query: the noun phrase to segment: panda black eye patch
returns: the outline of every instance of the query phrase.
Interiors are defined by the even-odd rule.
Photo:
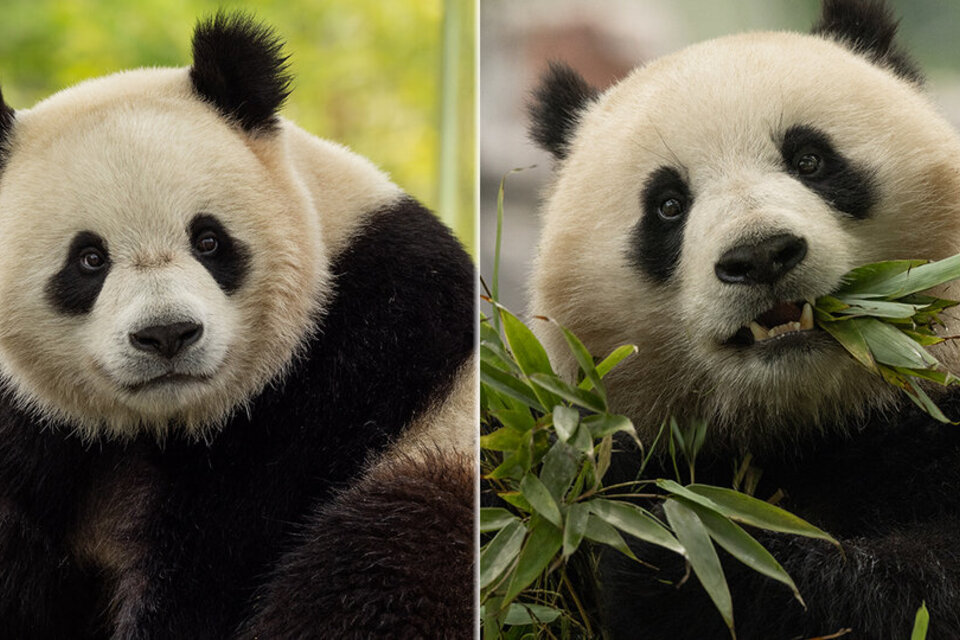
[[[823,132],[808,125],[794,125],[785,132],[781,146],[781,154],[788,173],[814,192],[832,207],[855,218],[866,219],[877,199],[877,188],[873,173],[868,169],[854,164],[837,151],[829,137]]]
[[[686,218],[693,201],[689,187],[676,169],[663,165],[651,173],[642,187],[640,198],[642,215],[632,231],[629,255],[632,264],[644,274],[658,283],[666,282],[675,270],[680,257]]]
[[[193,255],[207,270],[225,293],[232,294],[242,285],[249,268],[249,250],[242,242],[231,236],[216,217],[208,214],[199,214],[192,219],[187,230]]]
[[[75,315],[88,313],[92,308],[101,290],[111,265],[106,243],[100,235],[90,231],[81,231],[74,236],[68,248],[66,258],[60,270],[50,278],[45,289],[46,298],[52,306],[61,313]]]

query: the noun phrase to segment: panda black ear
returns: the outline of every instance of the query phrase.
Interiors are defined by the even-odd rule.
[[[528,106],[528,111],[531,118],[530,135],[534,142],[551,153],[558,159],[563,159],[569,151],[569,144],[579,123],[582,113],[597,96],[599,92],[587,83],[583,77],[566,64],[551,62],[538,87],[533,94],[533,99]]]
[[[895,39],[899,24],[890,9],[883,0],[823,0],[821,14],[811,31],[815,34],[835,39],[874,62],[889,69],[898,76],[918,84],[923,84],[923,76],[915,62],[896,44]]]
[[[0,90],[0,163],[4,160],[8,152],[7,145],[13,129],[15,118],[15,112],[5,101]]]
[[[290,77],[287,72],[286,57],[282,55],[283,43],[269,27],[257,22],[247,14],[218,12],[215,16],[198,23],[193,36],[193,63],[190,74],[194,89],[200,97],[214,105],[222,114],[235,122],[246,132],[269,131],[275,128],[278,122],[276,113],[289,94]]]

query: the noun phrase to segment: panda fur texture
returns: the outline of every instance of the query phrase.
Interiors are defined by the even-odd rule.
[[[196,27],[191,68],[135,70],[84,82],[23,111],[0,108],[0,308],[0,568],[0,634],[17,639],[396,638],[463,637],[473,630],[474,374],[473,266],[448,229],[365,159],[305,132],[277,115],[290,87],[280,43],[269,29],[240,14],[219,14]]]
[[[533,313],[551,316],[578,334],[597,355],[629,342],[640,352],[609,376],[612,409],[630,415],[648,443],[666,416],[707,418],[711,431],[697,462],[697,481],[730,487],[733,462],[749,451],[763,474],[755,496],[766,499],[783,490],[782,506],[837,536],[846,557],[824,542],[765,532],[754,532],[793,577],[808,607],[804,611],[786,588],[725,557],[724,566],[733,596],[737,638],[808,638],[853,629],[848,638],[886,640],[909,637],[916,609],[925,601],[932,615],[930,638],[960,638],[960,432],[916,410],[818,330],[791,332],[758,342],[749,323],[763,330],[801,317],[803,301],[834,291],[849,268],[876,261],[905,258],[941,259],[960,252],[960,138],[927,97],[919,70],[894,40],[897,24],[882,1],[825,0],[813,33],[748,33],[708,41],[647,64],[601,94],[567,66],[553,64],[531,102],[532,137],[558,159],[542,212],[543,227],[534,279]],[[638,555],[661,569],[655,573],[614,552],[603,554],[599,577],[601,615],[611,638],[694,639],[730,637],[695,577],[683,582],[684,564],[680,557],[637,544]],[[559,333],[540,327],[556,367],[572,375],[576,365]],[[935,352],[951,371],[960,371],[955,342],[946,342]],[[954,391],[937,397],[948,416],[960,417],[960,396]],[[650,464],[647,476],[673,477],[672,467]],[[943,335],[957,335],[960,322],[950,313]],[[636,467],[621,469],[621,479],[632,479]],[[956,298],[957,286],[938,292]],[[625,452],[619,460],[640,462]]]

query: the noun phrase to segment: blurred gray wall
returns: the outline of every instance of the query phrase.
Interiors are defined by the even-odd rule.
[[[485,283],[491,283],[496,221],[496,196],[501,177],[513,168],[536,166],[507,177],[500,277],[500,300],[516,312],[526,311],[528,300],[526,285],[536,248],[538,199],[551,172],[551,158],[527,140],[525,104],[548,60],[566,60],[598,88],[609,86],[638,64],[703,39],[748,30],[808,30],[819,12],[818,0],[481,0],[480,37],[480,221],[481,273]],[[928,87],[950,118],[960,127],[960,2],[949,0],[888,0],[902,19],[900,37],[928,75]]]

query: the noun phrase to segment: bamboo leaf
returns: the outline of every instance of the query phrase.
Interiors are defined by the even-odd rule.
[[[841,322],[818,322],[819,326],[830,334],[859,362],[869,370],[879,375],[876,362],[860,330],[858,319]]]
[[[531,464],[529,447],[527,443],[524,443],[515,450],[505,456],[502,463],[484,477],[491,479],[504,479],[509,478],[520,479],[529,469]]]
[[[838,313],[842,315],[863,315],[877,317],[899,319],[909,319],[925,308],[924,305],[914,305],[881,300],[874,300],[851,297],[841,297],[840,299],[849,306]]]
[[[826,295],[817,299],[814,309],[821,312],[832,315],[842,312],[848,305],[832,295]]]
[[[952,424],[952,422],[933,401],[922,388],[920,385],[912,381],[904,380],[903,384],[899,385],[906,393],[909,398],[919,407],[934,418],[939,421],[946,424]]]
[[[518,520],[503,528],[481,551],[480,558],[480,588],[486,587],[499,577],[503,572],[514,560],[520,552],[524,538],[527,532],[522,522]]]
[[[630,356],[638,352],[638,348],[634,345],[622,345],[613,351],[596,366],[597,373],[602,378],[606,376],[610,371]]]
[[[569,507],[566,516],[563,537],[563,556],[568,557],[574,553],[579,546],[584,536],[590,511],[589,503],[575,503]]]
[[[481,342],[479,348],[481,361],[487,362],[492,366],[503,371],[520,371],[506,353],[496,347],[492,347],[486,343]]]
[[[602,401],[605,408],[606,406],[606,392],[602,382],[601,377],[596,368],[594,363],[593,358],[585,346],[577,336],[554,320],[550,319],[553,324],[561,330],[571,352],[574,356],[580,368],[585,373],[585,380],[589,380],[590,384]]]
[[[513,522],[518,520],[517,516],[505,509],[496,507],[482,507],[479,511],[479,532],[486,532],[502,529]]]
[[[535,374],[550,376],[555,375],[545,350],[531,330],[515,316],[504,308],[498,307],[502,321],[504,335],[516,362],[525,376],[529,378]],[[531,389],[544,407],[551,407],[559,403],[559,399],[543,389],[535,386]]]
[[[755,539],[733,522],[713,511],[675,495],[674,499],[680,501],[695,512],[706,528],[711,538],[738,560],[755,571],[784,584],[792,590],[795,598],[805,607],[803,600],[795,584],[788,574],[770,553]]]
[[[690,445],[691,461],[695,460],[705,441],[709,428],[709,423],[702,419],[696,419],[691,422],[690,427]]]
[[[932,331],[920,328],[916,329],[908,328],[902,328],[901,331],[920,345],[925,347],[941,343],[945,340],[932,332]]]
[[[504,394],[513,398],[532,408],[541,412],[545,412],[544,406],[531,388],[515,377],[492,366],[488,362],[480,361],[480,372],[481,382]]]
[[[522,511],[526,513],[533,513],[534,510],[525,497],[519,491],[503,491],[498,494],[500,498]]]
[[[609,546],[619,551],[632,559],[637,560],[636,556],[626,543],[618,531],[611,525],[592,514],[588,516],[586,528],[584,533],[584,537],[595,542]]]
[[[661,480],[656,483],[666,491],[680,495],[738,522],[763,529],[825,540],[839,547],[839,543],[831,536],[800,518],[774,505],[731,489],[695,484],[685,488],[670,480]]]
[[[865,297],[901,298],[910,294],[919,293],[946,282],[960,278],[960,254],[945,259],[916,266],[910,269],[871,286],[868,293],[861,291],[858,295]]]
[[[579,455],[572,447],[561,441],[556,441],[543,459],[540,474],[540,478],[556,502],[561,502],[564,494],[574,480],[579,470]]]
[[[684,504],[675,500],[667,500],[663,506],[669,523],[686,552],[687,559],[704,589],[714,603],[724,620],[733,638],[735,637],[732,600],[718,556],[706,528],[695,512]]]
[[[582,421],[582,424],[587,427],[592,438],[596,440],[615,433],[623,431],[633,434],[637,433],[631,420],[625,416],[612,414],[597,414],[585,417]]]
[[[579,412],[572,408],[561,405],[556,405],[553,409],[553,424],[554,428],[561,440],[568,442],[576,430],[580,419]]]
[[[914,369],[894,368],[894,370],[902,375],[912,377],[933,381],[943,386],[946,386],[960,382],[960,378],[958,378],[948,371],[941,371],[929,369]]]
[[[508,410],[490,411],[489,414],[502,424],[520,433],[528,434],[534,427],[536,423],[534,418],[528,409],[522,410]]]
[[[554,373],[545,350],[530,329],[514,315],[505,309],[499,308],[503,324],[504,334],[515,360],[525,375],[530,375],[534,373],[552,374]]]
[[[512,428],[504,427],[486,435],[480,436],[480,446],[486,449],[496,451],[511,451],[517,448],[525,439],[526,435]]]
[[[939,365],[938,361],[910,338],[894,327],[874,318],[861,318],[856,320],[859,325],[859,329],[871,352],[877,362],[895,367],[914,368],[926,368]]]
[[[531,473],[524,476],[520,484],[520,492],[536,513],[540,515],[560,530],[562,527],[562,517],[558,506],[546,485],[535,475]]]
[[[591,454],[594,449],[594,442],[587,428],[581,423],[574,432],[574,434],[569,443],[577,450],[585,454]]]
[[[927,636],[929,624],[929,612],[924,602],[923,602],[917,612],[914,625],[911,636],[911,640],[925,640]]]
[[[844,276],[845,284],[840,287],[837,292],[838,295],[851,295],[868,294],[893,278],[910,270],[925,264],[926,260],[895,260],[869,264],[853,269]]]
[[[495,328],[491,325],[491,319],[481,312],[479,331],[481,344],[485,343],[499,346],[502,350],[502,342],[499,334]]]
[[[679,426],[678,422],[674,416],[671,416],[669,420],[670,428],[672,437],[679,446],[679,449],[684,453],[687,449],[687,444],[683,433]]]
[[[535,373],[529,376],[534,385],[550,392],[571,403],[599,413],[606,410],[602,399],[594,393],[570,385],[554,375],[548,375]]]
[[[488,638],[492,639],[501,637],[500,629],[502,618],[506,613],[501,611],[500,605],[502,601],[501,597],[494,595],[490,595],[480,607],[480,613],[483,624],[483,638]]]
[[[544,624],[549,623],[557,619],[562,614],[558,609],[544,605],[521,603],[512,603],[508,607],[504,622],[505,625],[512,626],[524,626],[534,624]]]
[[[612,436],[606,436],[601,439],[599,447],[597,449],[597,481],[600,482],[608,471],[612,460],[613,445]]]
[[[628,503],[603,499],[592,499],[590,503],[590,511],[604,521],[620,530],[646,542],[662,547],[679,554],[684,555],[685,551],[683,547],[671,533],[657,521],[638,507]]]
[[[520,554],[516,569],[509,583],[504,599],[504,604],[508,604],[524,589],[540,576],[547,568],[562,546],[562,535],[560,530],[545,520],[536,519],[529,536]]]

